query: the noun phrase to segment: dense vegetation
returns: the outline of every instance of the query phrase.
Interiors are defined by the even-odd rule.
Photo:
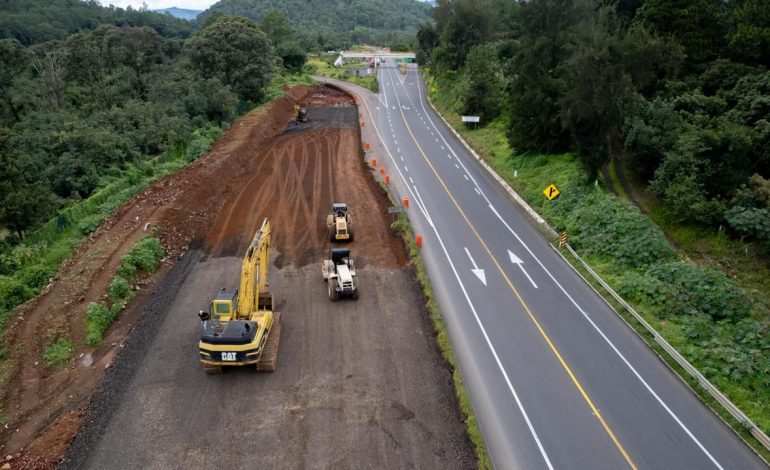
[[[674,344],[764,429],[770,430],[770,329],[767,289],[759,293],[713,269],[683,260],[647,216],[591,182],[610,163],[621,163],[637,181],[644,181],[675,221],[730,236],[743,251],[742,240],[770,251],[770,146],[770,73],[767,69],[770,34],[770,3],[764,1],[670,0],[440,0],[434,11],[435,24],[423,24],[417,35],[417,58],[426,67],[433,102],[460,126],[458,114],[481,115],[484,128],[464,131],[471,142],[556,228],[569,232],[571,243]],[[563,190],[560,199],[548,203],[540,191],[553,181]]]
[[[290,28],[277,37],[273,23],[286,24],[285,18],[273,16],[261,24],[270,34],[245,17],[213,17],[196,34],[184,40],[148,26],[94,25],[90,24],[117,11],[75,1],[53,3],[49,12],[33,2],[29,10],[36,14],[57,14],[61,5],[74,5],[73,16],[81,10],[91,12],[60,31],[78,30],[70,36],[26,46],[14,38],[0,39],[0,168],[0,329],[16,305],[32,297],[44,286],[76,246],[112,212],[158,177],[177,170],[204,153],[235,117],[280,92],[278,87],[290,70],[303,68],[305,53],[290,46],[296,40]],[[119,293],[121,286],[118,280],[110,295]]]
[[[287,15],[292,26],[299,32],[299,39],[305,51],[324,51],[346,49],[355,44],[375,44],[401,48],[410,46],[415,32],[421,23],[429,20],[430,7],[416,0],[268,0],[256,2],[251,0],[220,0],[197,18],[199,22],[205,22],[210,16],[220,14],[245,16],[259,22],[266,15],[272,11],[277,11]]]
[[[171,16],[146,10],[124,9],[111,7],[107,8],[101,6],[94,0],[85,1],[77,0],[0,0],[0,38],[14,38],[24,46],[55,40],[63,40],[73,33],[92,30],[103,24],[111,24],[115,26],[149,27],[155,30],[162,36],[184,38],[192,34],[193,24]]]

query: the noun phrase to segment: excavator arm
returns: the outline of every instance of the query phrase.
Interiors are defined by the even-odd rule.
[[[240,287],[238,297],[238,307],[237,317],[246,317],[264,307],[263,302],[260,301],[260,295],[264,296],[267,292],[267,277],[269,262],[269,249],[271,234],[269,221],[264,219],[262,226],[255,234],[248,248],[242,264]]]

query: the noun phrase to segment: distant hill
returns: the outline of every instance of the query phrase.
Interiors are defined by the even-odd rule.
[[[100,24],[106,23],[118,26],[149,26],[165,37],[187,37],[192,33],[193,27],[189,22],[163,14],[129,8],[103,7],[94,1],[70,0],[0,0],[0,38],[14,38],[26,45],[64,38],[75,32],[94,29]]]
[[[197,16],[201,14],[204,10],[197,10],[185,9],[174,7],[169,8],[152,10],[158,13],[169,14],[175,17],[187,20],[193,20],[197,18]]]
[[[317,42],[321,47],[328,46],[333,48],[346,43],[378,42],[408,39],[409,44],[419,26],[423,23],[431,20],[431,5],[415,0],[224,0],[220,0],[199,16],[197,21],[202,24],[213,12],[220,12],[226,15],[238,15],[247,17],[258,22],[264,15],[273,10],[277,10],[285,14],[291,24],[300,34]]]

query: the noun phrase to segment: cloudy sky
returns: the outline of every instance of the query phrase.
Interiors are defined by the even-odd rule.
[[[145,0],[144,3],[146,3],[149,9],[158,9],[172,7],[197,10],[204,10],[216,2],[218,0]],[[111,4],[117,7],[125,8],[129,5],[137,9],[142,7],[143,0],[97,0],[103,5],[107,6]]]

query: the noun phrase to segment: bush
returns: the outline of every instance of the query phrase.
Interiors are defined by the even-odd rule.
[[[59,340],[45,347],[43,357],[45,362],[48,367],[55,367],[66,363],[71,357],[74,351],[74,344],[71,340],[64,338],[60,338]]]
[[[127,299],[131,294],[132,291],[128,282],[126,279],[118,275],[111,282],[108,288],[108,293],[110,300],[114,303]]]
[[[724,275],[712,269],[692,266],[682,262],[669,262],[652,266],[646,273],[626,276],[619,284],[619,290],[622,295],[650,306],[660,318],[706,315],[713,321],[727,320],[734,323],[750,316],[755,306],[745,291]]]
[[[88,306],[86,312],[86,328],[87,334],[86,341],[89,346],[96,346],[100,344],[102,340],[102,334],[104,333],[116,316],[105,304],[92,302]]]
[[[128,253],[122,258],[121,268],[125,265],[129,265],[149,273],[154,272],[164,255],[164,250],[162,245],[157,238],[147,237],[136,243]],[[122,276],[128,279],[132,279],[133,275],[129,276]],[[126,269],[130,272],[130,267]]]
[[[587,194],[578,195],[581,199],[575,208],[566,214],[566,229],[571,235],[571,242],[586,253],[611,257],[624,265],[640,268],[662,261],[674,260],[675,253],[659,229],[637,209],[629,204],[602,192],[593,191]]]

